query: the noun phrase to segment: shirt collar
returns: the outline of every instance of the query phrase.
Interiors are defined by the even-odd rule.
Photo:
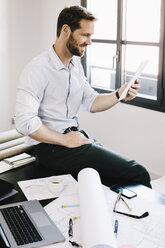
[[[53,45],[49,51],[49,53],[51,60],[52,60],[54,65],[57,70],[66,69],[66,68],[58,56],[53,47]],[[72,66],[76,67],[75,62],[74,55],[70,62],[71,68]]]

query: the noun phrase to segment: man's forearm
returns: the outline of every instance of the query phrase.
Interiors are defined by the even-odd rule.
[[[116,94],[114,91],[113,93],[105,94],[101,94],[97,95],[97,96],[92,105],[91,110],[92,113],[103,111],[104,111],[111,108],[112,107],[119,102],[119,101],[116,96]]]
[[[77,131],[72,131],[66,134],[63,134],[56,131],[54,131],[48,128],[43,124],[42,125],[37,131],[36,131],[30,134],[29,136],[34,139],[43,143],[54,144],[64,146],[69,148],[73,148],[81,146],[86,144],[90,144],[94,142],[93,141],[85,137],[81,132]]]
[[[112,93],[106,94],[101,94],[97,95],[97,96],[94,101],[92,105],[91,110],[92,113],[97,112],[103,111],[109,109],[119,102],[119,98],[125,89],[127,87],[128,83],[126,83],[120,87],[117,91],[118,91],[118,96],[117,98],[116,91]],[[130,87],[127,93],[127,95],[124,99],[125,101],[134,99],[137,95],[138,91],[140,87],[140,83],[137,79],[134,84]]]
[[[29,136],[34,139],[41,142],[45,143],[61,145],[64,145],[64,134],[62,134],[56,131],[52,130],[48,128],[43,124],[42,124],[40,128],[36,131],[30,134]]]

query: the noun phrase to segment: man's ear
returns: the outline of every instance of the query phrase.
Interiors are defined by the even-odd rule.
[[[62,31],[65,36],[69,36],[71,32],[71,31],[70,27],[66,24],[65,23],[62,27],[61,31]]]

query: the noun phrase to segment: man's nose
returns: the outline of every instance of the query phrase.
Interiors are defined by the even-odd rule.
[[[86,44],[89,45],[93,44],[92,43],[91,37],[88,37]]]

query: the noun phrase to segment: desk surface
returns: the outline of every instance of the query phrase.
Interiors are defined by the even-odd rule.
[[[13,202],[23,201],[27,199],[26,198],[23,193],[19,187],[17,183],[17,181],[32,179],[46,177],[54,175],[53,171],[38,167],[34,161],[33,163],[11,170],[2,174],[0,174],[0,178],[10,182],[13,183],[15,188],[18,192],[19,193],[5,200],[0,202],[0,204],[7,204]],[[163,195],[153,190],[142,185],[136,185],[134,186],[129,186],[130,189],[136,192],[138,197],[155,202],[165,205],[165,195]],[[44,206],[53,200],[54,199],[48,199],[50,200],[46,200],[40,201],[43,206]]]
[[[18,168],[13,169],[2,174],[0,174],[0,178],[14,184],[14,187],[18,192],[19,193],[7,199],[0,202],[0,206],[2,204],[6,204],[16,202],[23,201],[27,200],[17,183],[19,181],[31,179],[46,177],[54,175],[53,172],[54,171],[43,169],[45,168],[38,168],[36,162],[35,162],[28,164]],[[39,202],[44,206],[53,200],[54,199],[48,199],[50,200],[45,200]]]

